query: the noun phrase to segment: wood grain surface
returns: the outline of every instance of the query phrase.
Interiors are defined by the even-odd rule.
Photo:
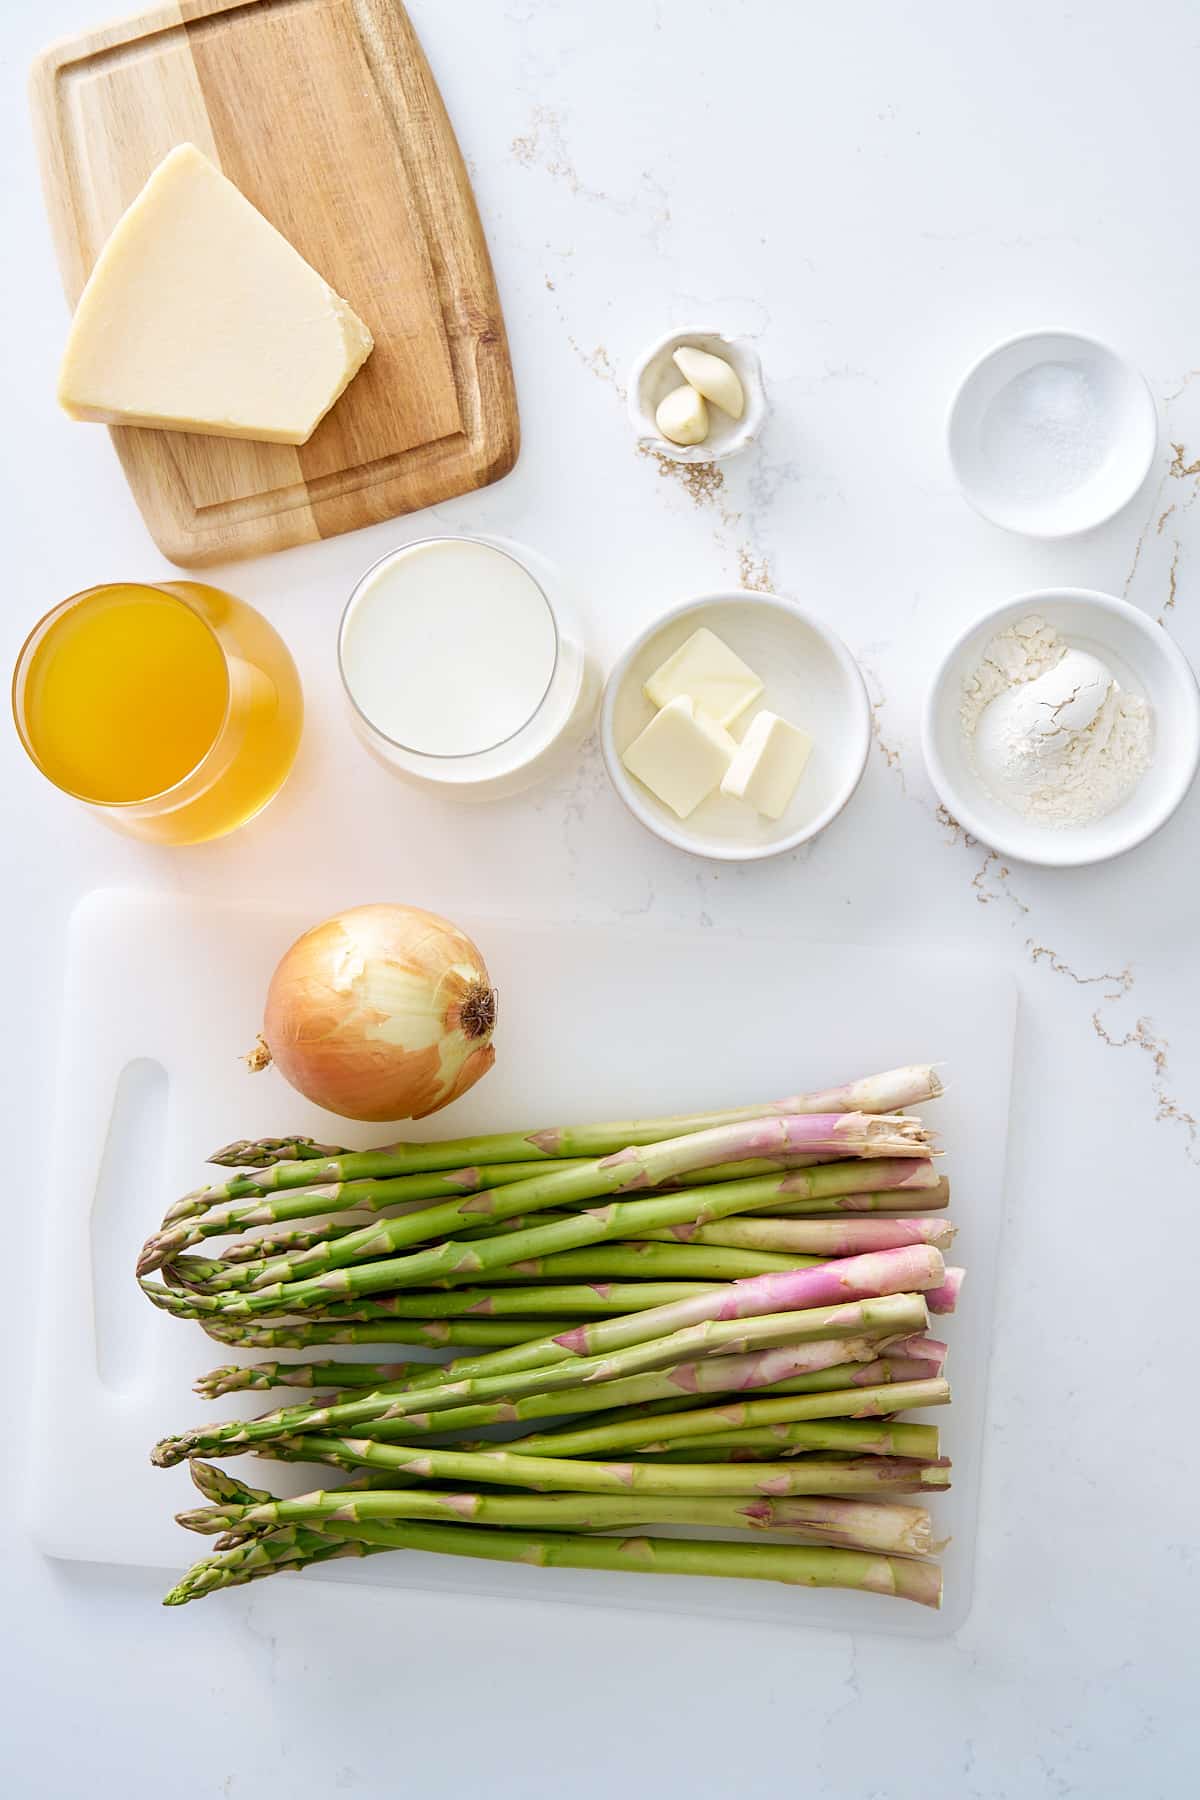
[[[183,0],[136,19],[101,29],[46,51],[33,68],[32,99],[46,198],[67,298],[74,305],[110,230],[161,158],[177,143],[191,141],[207,154],[365,320],[376,340],[373,354],[306,445],[300,448],[118,426],[110,433],[155,543],[176,563],[196,567],[308,542],[412,511],[496,480],[513,467],[520,430],[505,330],[486,244],[461,155],[435,83],[403,7],[391,0]]]

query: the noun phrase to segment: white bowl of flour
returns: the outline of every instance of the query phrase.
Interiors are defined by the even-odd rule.
[[[1007,857],[1048,866],[1079,866],[1121,855],[1164,825],[1186,795],[1200,763],[1200,693],[1188,661],[1163,628],[1123,600],[1088,590],[1063,588],[1027,594],[983,617],[954,643],[934,676],[923,718],[923,748],[930,777],[944,805],[968,832]]]

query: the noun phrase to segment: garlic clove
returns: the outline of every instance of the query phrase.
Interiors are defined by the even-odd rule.
[[[735,420],[742,418],[745,403],[742,385],[733,367],[721,357],[691,346],[681,345],[673,353],[673,360],[687,382],[703,397]]]
[[[656,425],[663,437],[678,445],[684,446],[702,443],[708,437],[709,425],[708,410],[703,395],[694,387],[686,383],[670,392],[658,406],[655,416]]]

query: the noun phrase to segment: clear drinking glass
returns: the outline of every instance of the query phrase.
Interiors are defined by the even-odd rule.
[[[297,669],[282,639],[260,614],[224,590],[190,581],[117,583],[94,587],[63,601],[35,626],[17,659],[11,699],[17,729],[29,757],[56,787],[97,810],[120,831],[157,844],[190,844],[227,834],[254,816],[276,794],[293,765],[302,729],[303,700]]]
[[[522,792],[566,765],[594,724],[601,689],[600,672],[587,643],[579,610],[555,564],[535,551],[501,538],[460,534],[418,539],[388,554],[367,570],[352,592],[342,616],[338,642],[339,669],[355,732],[376,758],[400,777],[466,801],[501,798]],[[348,675],[346,645],[365,595],[391,569],[405,575],[406,558],[415,569],[414,552],[426,555],[439,544],[485,546],[516,564],[537,585],[553,626],[554,640],[552,667],[540,699],[521,722],[497,741],[461,754],[437,754],[403,743],[393,727],[390,733],[361,701]],[[445,683],[448,706],[470,704],[470,695],[455,694],[450,670],[430,668],[429,679]]]

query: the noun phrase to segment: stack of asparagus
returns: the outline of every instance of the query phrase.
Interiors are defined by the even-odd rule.
[[[896,1413],[948,1402],[944,1344],[927,1335],[929,1314],[953,1310],[962,1271],[946,1268],[948,1184],[934,1172],[931,1133],[902,1111],[941,1092],[933,1070],[898,1069],[835,1089],[732,1112],[347,1151],[298,1139],[236,1143],[212,1158],[236,1172],[174,1204],[139,1258],[139,1283],[154,1303],[228,1345],[265,1350],[348,1343],[466,1347],[482,1353],[437,1363],[271,1362],[218,1367],[196,1384],[204,1397],[283,1386],[329,1390],[257,1418],[198,1426],[155,1447],[156,1464],[187,1463],[206,1503],[178,1518],[218,1542],[166,1598],[172,1605],[285,1568],[401,1548],[561,1566],[735,1576],[878,1591],[937,1606],[941,1589],[932,1522],[925,1506],[894,1500],[949,1485],[935,1425],[895,1421]],[[247,1453],[347,1472],[342,1485],[285,1500],[243,1484],[203,1459]],[[743,1532],[743,1537],[672,1537],[676,1527]],[[216,1257],[196,1253],[212,1237],[232,1237]]]

